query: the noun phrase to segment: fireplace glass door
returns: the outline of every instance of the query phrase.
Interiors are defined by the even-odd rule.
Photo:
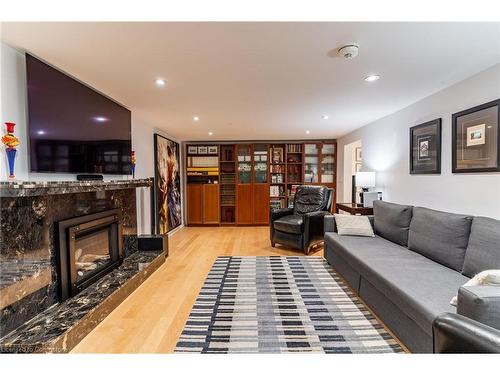
[[[91,274],[102,270],[111,260],[109,238],[110,240],[110,231],[108,226],[106,228],[77,236],[76,235],[75,242],[74,261],[76,273],[75,281],[79,282],[87,277]]]
[[[114,209],[94,214],[86,215],[62,221],[58,223],[59,251],[59,278],[61,301],[75,295],[98,280],[119,265],[123,256],[121,227],[120,222],[120,213],[118,209]]]

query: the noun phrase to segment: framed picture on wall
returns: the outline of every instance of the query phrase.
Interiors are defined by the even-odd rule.
[[[206,146],[198,146],[198,154],[207,154],[208,152],[208,147]]]
[[[208,154],[218,154],[218,147],[216,146],[208,146]]]
[[[156,224],[156,230],[157,234],[165,234],[169,232],[180,225],[182,221],[181,198],[179,152],[179,144],[158,134],[154,134],[155,190]]]
[[[188,154],[196,154],[198,153],[197,149],[198,150],[197,146],[188,146]]]
[[[362,162],[362,148],[360,147],[356,147],[355,150],[355,161],[359,163],[360,162]]]
[[[441,118],[439,118],[410,128],[410,147],[409,168],[410,174],[441,174]]]
[[[355,172],[360,172],[362,168],[362,163],[355,163]]]
[[[499,130],[500,116],[499,105],[500,107],[500,99],[487,103],[456,113],[452,115],[452,173],[487,172],[500,172],[500,134]]]

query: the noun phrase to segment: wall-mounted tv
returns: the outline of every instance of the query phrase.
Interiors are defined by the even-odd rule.
[[[131,174],[131,111],[102,94],[55,68],[26,53],[29,133],[30,149],[30,171],[35,172],[116,174]]]

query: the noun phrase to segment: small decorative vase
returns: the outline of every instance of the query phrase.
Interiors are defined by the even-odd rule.
[[[17,151],[16,148],[20,143],[19,139],[12,133],[14,133],[15,123],[11,122],[5,122],[7,132],[1,139],[2,143],[6,146],[6,151],[8,163],[9,171],[9,178],[14,180],[15,176],[14,171],[15,159]]]
[[[134,180],[135,176],[136,160],[135,152],[133,149],[131,152],[131,167],[132,177]]]
[[[15,162],[15,158],[17,151],[15,148],[6,148],[7,157],[8,161],[9,173],[9,177],[10,179],[14,179],[15,178],[14,169]]]

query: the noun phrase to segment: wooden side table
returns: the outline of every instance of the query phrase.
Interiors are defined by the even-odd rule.
[[[335,212],[337,213],[341,210],[347,212],[352,215],[373,215],[373,207],[364,207],[364,205],[359,203],[337,203]]]

